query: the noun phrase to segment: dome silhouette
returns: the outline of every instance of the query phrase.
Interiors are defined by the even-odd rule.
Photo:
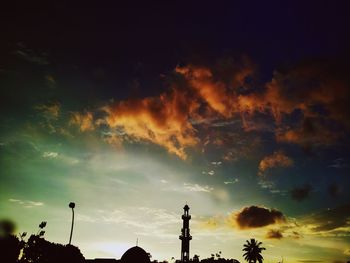
[[[148,255],[146,251],[141,248],[137,246],[136,246],[129,249],[125,252],[121,258],[121,262],[124,263],[150,263],[150,260]]]

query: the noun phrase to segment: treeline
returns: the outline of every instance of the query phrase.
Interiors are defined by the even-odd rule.
[[[0,262],[5,263],[60,263],[64,262],[75,263],[85,263],[85,258],[77,247],[70,245],[64,245],[51,242],[44,239],[46,222],[42,222],[39,226],[39,231],[35,234],[31,234],[29,238],[27,238],[27,233],[25,232],[19,234],[18,236],[14,235],[14,225],[11,221],[3,220],[0,223]]]

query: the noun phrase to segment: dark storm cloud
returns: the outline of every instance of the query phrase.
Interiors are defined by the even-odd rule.
[[[271,239],[282,239],[283,237],[283,235],[281,231],[279,230],[270,229],[267,233],[266,236],[266,238]]]
[[[285,222],[285,217],[282,212],[276,210],[258,206],[252,206],[248,207],[245,207],[241,210],[235,213],[232,213],[228,221],[230,225],[242,229],[257,228],[275,224],[278,223]]]
[[[301,201],[302,201],[309,197],[310,194],[312,190],[312,188],[309,184],[305,184],[305,185],[300,187],[296,187],[290,191],[290,194],[292,198],[293,199],[300,202]]]

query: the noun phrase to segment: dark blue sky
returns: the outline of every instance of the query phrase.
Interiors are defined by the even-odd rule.
[[[138,1],[128,1],[123,3],[108,1],[102,5],[96,1],[82,2],[57,1],[53,3],[24,3],[3,9],[2,24],[3,40],[1,44],[2,57],[8,58],[8,51],[16,49],[16,43],[22,43],[32,49],[47,53],[53,61],[50,67],[65,75],[80,73],[94,83],[94,73],[103,71],[105,94],[126,97],[127,91],[116,91],[115,86],[120,83],[123,87],[135,78],[149,87],[142,90],[142,94],[151,94],[161,89],[159,74],[169,72],[177,65],[183,63],[211,63],[221,57],[240,55],[244,54],[252,58],[259,67],[264,81],[269,80],[276,68],[292,65],[306,59],[342,56],[349,53],[349,4],[345,1],[263,1],[221,1],[215,4],[208,1],[153,1],[145,3]],[[74,68],[78,70],[72,74]]]

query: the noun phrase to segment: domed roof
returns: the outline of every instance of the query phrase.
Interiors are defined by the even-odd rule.
[[[146,251],[141,248],[137,246],[136,246],[129,249],[125,252],[121,258],[121,262],[124,263],[149,263],[150,261],[149,257]]]

